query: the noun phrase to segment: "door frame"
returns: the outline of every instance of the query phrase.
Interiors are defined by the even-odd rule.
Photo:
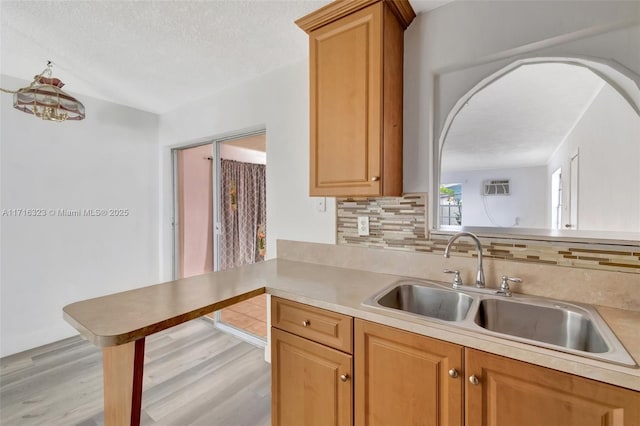
[[[196,142],[192,142],[177,146],[171,147],[173,198],[173,217],[172,224],[173,230],[172,234],[173,238],[173,280],[179,279],[180,259],[180,226],[178,190],[178,154],[180,150],[211,144],[212,148],[211,159],[213,163],[212,171],[213,191],[212,199],[214,216],[213,236],[213,271],[218,271],[220,264],[219,252],[220,240],[220,227],[221,219],[220,210],[216,204],[219,196],[221,182],[220,175],[221,156],[220,149],[222,143],[244,138],[264,134],[266,137],[266,126],[260,126],[200,140]],[[221,311],[214,311],[214,319],[203,317],[212,321],[217,328],[261,348],[267,347],[268,336],[264,339],[245,330],[233,326],[222,321],[221,316]]]

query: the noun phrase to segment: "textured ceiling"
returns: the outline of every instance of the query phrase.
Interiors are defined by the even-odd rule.
[[[442,171],[487,169],[511,167],[521,167],[545,165],[555,150],[569,133],[606,82],[586,68],[558,63],[524,65],[497,80],[474,95],[462,109],[453,121],[443,147]]]
[[[0,73],[28,80],[44,68],[48,59],[54,63],[54,75],[66,83],[65,89],[72,93],[83,94],[153,112],[164,113],[182,105],[307,57],[307,35],[293,23],[296,19],[330,2],[322,0],[295,0],[123,1],[1,1],[1,16]],[[425,12],[448,1],[417,1],[412,2],[416,12]]]

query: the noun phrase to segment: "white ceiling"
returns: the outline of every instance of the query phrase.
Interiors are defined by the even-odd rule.
[[[210,0],[154,1],[148,0],[126,1],[13,1],[1,0],[1,18],[0,73],[28,80],[44,68],[48,59],[54,63],[54,75],[66,83],[66,90],[157,113],[162,113],[307,57],[308,47],[306,34],[294,24],[295,20],[329,3],[324,0]],[[412,0],[416,13],[426,12],[449,1]]]
[[[441,167],[443,171],[490,169],[510,167],[524,167],[545,165],[555,150],[566,137],[605,84],[604,80],[586,68],[558,63],[524,65],[497,80],[474,95],[460,111],[452,123],[443,147]]]

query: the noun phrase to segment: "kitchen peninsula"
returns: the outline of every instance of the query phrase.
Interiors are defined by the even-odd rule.
[[[463,330],[438,322],[385,312],[362,306],[362,300],[403,278],[397,274],[374,272],[336,267],[336,260],[327,258],[328,253],[336,252],[335,257],[345,257],[343,251],[360,254],[361,258],[351,263],[353,268],[361,267],[363,257],[375,261],[382,256],[392,261],[402,255],[410,262],[415,256],[378,250],[369,250],[279,241],[281,258],[236,269],[211,273],[74,303],[64,307],[64,318],[86,338],[103,349],[105,400],[105,425],[139,424],[145,337],[154,333],[265,292],[280,298],[463,346],[632,390],[640,404],[640,369],[622,366]],[[637,325],[640,321],[640,311],[598,307],[599,312],[635,360],[640,360],[640,342]],[[305,253],[322,258],[327,264],[308,263]],[[554,274],[571,274],[571,268],[549,267]],[[442,256],[423,256],[419,259],[432,261],[437,269]],[[421,277],[441,277],[430,271]],[[409,267],[404,273],[415,276],[415,271]],[[494,269],[489,261],[488,270]],[[607,273],[593,271],[595,275]]]

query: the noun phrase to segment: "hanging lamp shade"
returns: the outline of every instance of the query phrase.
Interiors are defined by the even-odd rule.
[[[53,78],[51,74],[52,62],[48,61],[47,66],[41,73],[35,76],[33,80],[28,86],[21,88],[16,91],[0,88],[1,92],[14,94],[13,104],[14,108],[48,121],[63,122],[69,120],[83,120],[85,117],[85,109],[83,104],[75,98],[62,90],[64,83],[57,78]]]
[[[83,104],[72,96],[62,90],[64,83],[56,78],[44,77],[43,75],[35,76],[33,84],[14,93],[14,108],[36,116],[44,120],[47,120],[60,122],[68,120],[81,120],[85,118],[85,109]]]

